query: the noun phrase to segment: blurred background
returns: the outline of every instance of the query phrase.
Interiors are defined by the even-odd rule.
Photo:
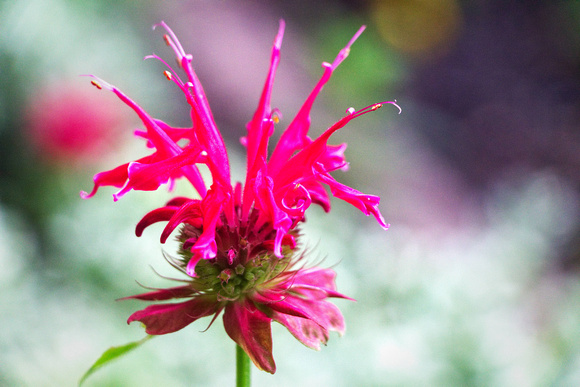
[[[153,272],[174,276],[161,251],[173,252],[173,245],[159,245],[160,224],[135,237],[133,228],[142,215],[174,195],[162,189],[155,193],[132,192],[114,204],[111,188],[103,188],[94,199],[80,200],[79,190],[91,190],[93,174],[147,154],[142,143],[131,135],[139,122],[113,94],[95,89],[83,74],[95,74],[120,88],[156,117],[176,126],[189,125],[187,107],[175,88],[163,78],[161,63],[141,59],[153,52],[169,60],[174,57],[152,25],[165,19],[190,53],[230,152],[235,178],[243,179],[245,154],[239,140],[256,107],[269,64],[270,50],[281,17],[287,21],[282,56],[272,102],[283,113],[278,133],[290,122],[322,72],[320,62],[332,60],[362,23],[368,26],[315,104],[311,132],[314,137],[338,120],[350,106],[360,108],[379,101],[396,99],[404,111],[389,106],[354,121],[333,137],[333,143],[348,142],[349,172],[334,175],[341,182],[382,197],[381,209],[391,228],[387,231],[346,204],[334,199],[331,214],[312,208],[304,230],[314,258],[337,270],[339,290],[358,302],[336,301],[346,317],[347,335],[334,335],[319,354],[299,344],[282,326],[274,326],[274,355],[279,369],[274,376],[253,370],[254,386],[315,386],[579,386],[580,380],[580,5],[579,1],[407,0],[373,1],[141,1],[5,0],[0,2],[0,359],[0,386],[73,386],[106,348],[144,337],[141,326],[124,324],[129,314],[145,305],[136,301],[114,302],[118,298],[140,292],[139,284],[162,287],[169,284]],[[234,346],[219,321],[206,332],[207,318],[173,335],[159,337],[89,378],[87,386],[215,386],[234,385]]]

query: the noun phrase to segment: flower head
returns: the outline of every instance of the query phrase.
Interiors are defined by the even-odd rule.
[[[166,257],[171,264],[187,276],[180,286],[125,298],[152,301],[183,299],[177,303],[153,304],[133,314],[127,322],[140,321],[146,326],[147,333],[157,335],[175,332],[202,317],[211,316],[215,320],[222,311],[226,332],[250,357],[259,368],[273,373],[275,368],[270,327],[272,320],[281,323],[302,343],[317,350],[327,340],[329,331],[344,332],[344,320],[338,308],[326,300],[331,297],[348,298],[336,291],[334,270],[304,267],[298,243],[299,226],[311,204],[317,204],[330,211],[330,197],[324,186],[329,186],[332,195],[348,202],[367,215],[372,214],[383,228],[388,227],[378,209],[379,197],[365,194],[336,181],[329,172],[347,167],[344,155],[346,145],[328,145],[330,136],[356,117],[381,107],[382,102],[359,110],[349,108],[345,116],[315,139],[309,138],[310,112],[315,99],[336,68],[347,56],[353,43],[364,30],[363,25],[332,63],[323,63],[323,75],[294,119],[283,133],[272,154],[268,158],[268,142],[278,121],[277,111],[270,106],[272,86],[279,61],[284,25],[282,20],[272,48],[271,64],[257,109],[247,126],[247,135],[241,140],[247,149],[247,167],[245,183],[232,185],[227,150],[215,123],[203,89],[192,67],[192,56],[186,53],[174,34],[165,23],[159,23],[167,32],[163,39],[175,54],[179,65],[185,74],[184,80],[160,57],[152,55],[167,67],[164,73],[182,92],[191,109],[192,127],[175,128],[151,116],[117,88],[95,77],[91,81],[97,88],[110,90],[137,113],[146,129],[135,134],[145,139],[154,152],[147,156],[95,175],[92,193],[80,192],[83,199],[93,196],[102,185],[121,188],[114,196],[115,201],[132,190],[155,190],[161,185],[183,177],[191,183],[197,194],[195,198],[178,197],[145,215],[135,228],[138,236],[151,224],[163,221],[168,223],[160,236],[162,244],[175,230],[181,247],[178,258]],[[208,189],[198,169],[199,164],[206,164],[211,174],[211,184]]]

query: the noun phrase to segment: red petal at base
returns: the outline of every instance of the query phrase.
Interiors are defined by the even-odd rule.
[[[182,303],[170,304],[159,304],[151,305],[140,311],[133,313],[129,318],[127,322],[139,321],[146,326],[146,333],[152,335],[159,335],[176,332],[198,319],[207,316],[220,312],[220,304],[216,302],[215,297],[207,297],[201,296]]]
[[[258,368],[273,374],[276,370],[275,364],[272,353],[271,319],[267,317],[264,313],[256,309],[250,301],[246,300],[247,301],[230,303],[226,307],[223,319],[225,329],[228,335],[243,349]]]

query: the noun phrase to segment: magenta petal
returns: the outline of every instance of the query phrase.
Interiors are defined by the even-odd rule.
[[[98,173],[93,177],[94,185],[93,190],[89,193],[82,191],[80,195],[84,199],[90,198],[95,195],[99,187],[103,186],[107,186],[122,187],[125,183],[128,177],[128,162],[111,170]]]
[[[151,305],[140,311],[133,313],[129,318],[127,322],[139,321],[146,326],[146,333],[152,335],[160,335],[174,332],[181,329],[200,318],[214,314],[218,311],[218,305],[215,300],[215,297],[205,297],[201,296],[182,303],[170,304],[161,304]]]
[[[320,173],[316,176],[325,183],[330,186],[332,194],[335,197],[344,200],[360,210],[367,216],[371,214],[375,217],[378,222],[384,229],[388,229],[389,225],[385,221],[378,207],[379,207],[380,197],[372,195],[368,195],[338,182],[332,178],[328,173]]]
[[[199,201],[197,200],[191,199],[187,197],[174,197],[166,203],[166,206],[169,207],[179,207],[183,205],[188,202],[193,201]]]
[[[347,299],[353,301],[353,299],[336,291],[336,286],[335,281],[336,273],[331,269],[312,268],[300,270],[292,277],[292,284],[290,287],[291,291],[298,293],[305,298],[316,300],[321,300],[330,297]]]
[[[339,53],[331,65],[323,62],[324,72],[320,79],[294,119],[282,135],[273,153],[269,163],[270,173],[276,174],[282,170],[287,160],[297,151],[308,145],[311,141],[307,135],[310,125],[310,113],[312,106],[318,95],[331,77],[333,72],[344,59],[348,56],[351,46],[363,31],[366,27],[362,26],[355,34],[348,43]]]
[[[323,185],[317,181],[311,180],[305,182],[301,184],[309,191],[312,202],[321,206],[325,212],[329,212],[331,208],[329,195]]]
[[[344,319],[339,309],[333,304],[326,301],[314,299],[307,299],[291,296],[287,296],[285,300],[286,303],[297,310],[301,310],[304,314],[309,316],[309,319],[326,329],[332,331],[336,331],[342,335],[345,330],[345,326]]]
[[[281,248],[282,244],[282,240],[286,233],[291,229],[293,222],[289,215],[284,211],[279,208],[274,195],[272,191],[273,183],[271,178],[262,176],[262,174],[258,174],[256,181],[260,182],[256,184],[256,197],[257,201],[256,205],[260,208],[262,217],[266,217],[276,231],[274,250],[275,255],[282,258]]]
[[[225,330],[232,340],[234,340],[248,355],[259,369],[266,371],[273,374],[276,370],[272,352],[271,319],[255,308],[251,312],[248,308],[251,306],[247,301],[243,303],[236,302],[227,305],[223,317]]]
[[[330,269],[314,268],[304,269],[298,271],[293,278],[293,285],[298,286],[303,284],[306,285],[314,286],[330,290],[336,290],[336,286],[335,282],[336,274],[334,270]]]
[[[140,300],[149,301],[158,301],[171,299],[178,298],[183,298],[192,296],[195,292],[190,285],[185,285],[183,286],[165,289],[157,289],[157,290],[141,294],[121,298],[120,300],[136,299]]]
[[[132,189],[148,191],[155,190],[162,184],[166,183],[171,178],[181,177],[182,173],[178,171],[180,168],[191,165],[197,162],[198,155],[202,151],[199,149],[190,148],[175,156],[166,158],[159,161],[146,164],[137,162],[129,163],[128,171],[129,181],[129,185]]]
[[[141,236],[145,228],[155,223],[162,221],[169,221],[178,208],[174,207],[162,207],[151,211],[144,216],[139,222],[136,227],[135,234],[139,237]]]
[[[343,294],[333,290],[325,289],[318,287],[306,285],[292,285],[291,290],[292,292],[297,293],[300,297],[313,300],[323,300],[327,298],[340,298],[349,300],[356,301],[356,300]]]
[[[222,191],[220,185],[214,184],[206,196],[201,203],[201,209],[203,216],[203,231],[191,249],[193,256],[186,268],[188,275],[195,276],[195,266],[200,259],[210,259],[215,257],[217,252],[217,247],[215,233],[216,226],[219,220],[224,203],[230,196]]]
[[[285,301],[284,302],[285,297],[281,299],[279,294],[269,296],[264,294],[257,293],[252,296],[253,301],[259,304],[262,304],[275,311],[286,314],[298,317],[305,318],[311,318],[304,311],[300,309]]]
[[[179,83],[188,103],[191,107],[190,113],[195,131],[195,136],[199,144],[208,155],[207,161],[207,165],[212,175],[214,183],[218,182],[221,184],[230,184],[230,171],[226,148],[220,133],[215,123],[203,88],[192,66],[192,56],[185,53],[183,48],[173,31],[163,22],[159,23],[168,33],[165,37],[165,41],[173,50],[176,56],[177,61],[188,77],[187,87],[180,82]]]
[[[295,338],[308,347],[313,349],[320,350],[320,344],[326,344],[329,338],[328,331],[311,320],[306,319],[281,313],[274,312],[272,316],[273,320],[285,326]]]
[[[266,159],[267,155],[267,138],[271,135],[272,123],[270,102],[275,75],[280,59],[280,51],[285,25],[284,21],[280,21],[279,30],[272,48],[270,68],[266,80],[258,106],[251,121],[248,123],[247,148],[248,173],[246,181],[251,180],[255,175],[251,171],[255,172],[254,165],[255,161],[260,158]]]
[[[162,233],[160,239],[163,244],[178,225],[187,221],[187,222],[191,223],[193,220],[202,219],[202,215],[200,207],[200,200],[189,200],[173,213]]]
[[[344,153],[347,147],[346,143],[338,145],[327,145],[325,153],[317,161],[324,166],[324,170],[329,171],[340,169],[344,171],[348,170],[348,164],[345,158]]]

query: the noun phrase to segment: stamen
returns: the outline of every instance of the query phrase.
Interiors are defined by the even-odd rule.
[[[172,79],[172,75],[171,72],[170,72],[166,70],[163,73],[167,79],[167,80],[171,80]]]
[[[167,46],[171,46],[172,44],[171,38],[170,38],[168,34],[164,34],[163,37],[164,40]]]
[[[91,80],[91,84],[97,88],[97,89],[101,90],[102,88],[102,87],[97,81],[93,80]]]
[[[354,107],[349,107],[346,111],[347,114],[350,115],[354,113],[356,112],[354,111],[356,111]]]
[[[382,103],[379,103],[374,105],[371,107],[372,112],[373,111],[374,111],[382,107],[383,105]]]

